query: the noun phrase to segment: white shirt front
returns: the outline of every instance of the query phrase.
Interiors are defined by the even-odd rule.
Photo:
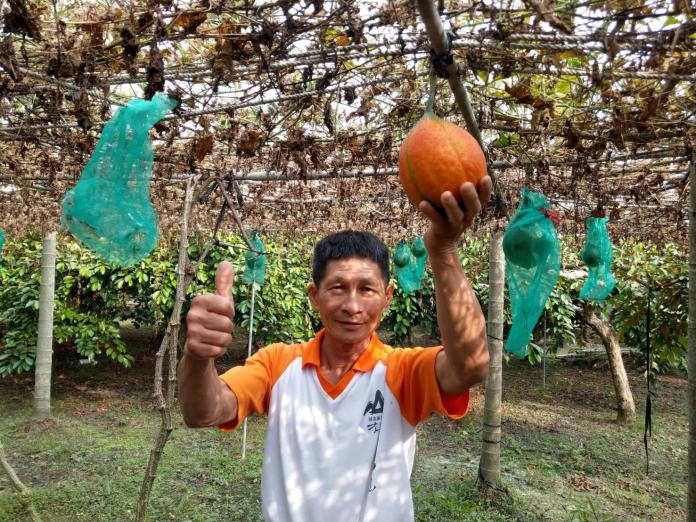
[[[386,383],[386,366],[379,361],[372,371],[356,374],[338,397],[333,399],[322,389],[314,366],[302,367],[302,359],[293,361],[272,389],[263,466],[262,491],[264,516],[268,522],[307,522],[311,521],[344,522],[405,522],[413,519],[410,479],[415,450],[416,430],[401,416],[399,404]]]

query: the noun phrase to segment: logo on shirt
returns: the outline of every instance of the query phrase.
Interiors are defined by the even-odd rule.
[[[380,389],[378,389],[375,394],[374,400],[368,402],[364,411],[364,416],[368,415],[367,422],[368,420],[367,430],[375,433],[380,432],[382,415],[384,410],[384,399]]]
[[[381,390],[377,389],[375,396],[374,401],[368,401],[368,402],[364,411],[364,415],[369,413],[373,415],[378,414],[382,414],[384,407],[384,399]]]

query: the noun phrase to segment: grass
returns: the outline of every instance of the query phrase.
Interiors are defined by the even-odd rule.
[[[546,388],[541,387],[540,369],[519,365],[504,369],[503,474],[508,493],[479,492],[476,486],[483,396],[481,388],[472,393],[471,414],[457,422],[434,415],[419,427],[418,449],[412,480],[417,521],[525,521],[684,520],[687,473],[687,439],[686,380],[676,377],[661,377],[654,408],[654,435],[651,441],[651,471],[646,477],[642,421],[624,427],[614,423],[613,395],[608,370],[564,363],[549,367]],[[31,377],[0,380],[0,438],[18,475],[32,491],[35,504],[45,521],[121,521],[133,519],[142,477],[160,421],[150,395],[153,349],[140,351],[136,368],[124,369],[105,363],[96,367],[56,368],[53,403],[55,422],[31,423]],[[241,461],[241,430],[226,434],[214,429],[192,430],[184,427],[177,410],[174,431],[166,447],[151,496],[150,521],[261,520],[260,479],[265,423],[263,418],[250,418],[247,459]],[[0,521],[29,520],[6,476],[0,472]],[[630,374],[637,405],[641,407],[646,393],[639,375]]]

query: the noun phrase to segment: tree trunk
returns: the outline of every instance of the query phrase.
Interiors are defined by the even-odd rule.
[[[51,418],[51,377],[53,329],[55,272],[56,242],[56,232],[51,232],[44,237],[41,264],[41,274],[39,310],[38,338],[35,363],[35,386],[33,412],[33,420],[42,420]]]
[[[618,412],[617,421],[622,422],[632,421],[635,417],[635,406],[628,379],[623,363],[619,341],[617,336],[611,325],[600,319],[594,312],[590,304],[586,304],[582,314],[586,323],[593,329],[601,339],[604,345],[606,350],[616,396]]]
[[[690,185],[689,236],[689,307],[688,330],[688,400],[687,404],[689,415],[688,471],[689,469],[687,520],[696,520],[696,191],[694,187],[696,183],[696,153],[693,153],[689,168]]]
[[[482,435],[482,452],[479,470],[480,486],[487,485],[494,487],[499,487],[501,476],[501,465],[500,461],[501,447],[502,385],[503,325],[505,268],[502,244],[503,230],[493,232],[490,243],[489,262],[489,283],[488,326],[489,372],[485,388],[485,404]]]

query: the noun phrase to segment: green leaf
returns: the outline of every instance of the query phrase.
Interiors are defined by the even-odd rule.
[[[663,24],[662,28],[664,28],[671,25],[677,25],[681,22],[674,16],[670,15],[665,20]]]
[[[569,81],[565,80],[559,80],[556,84],[555,89],[556,93],[564,95],[569,93],[571,90],[571,84]]]

